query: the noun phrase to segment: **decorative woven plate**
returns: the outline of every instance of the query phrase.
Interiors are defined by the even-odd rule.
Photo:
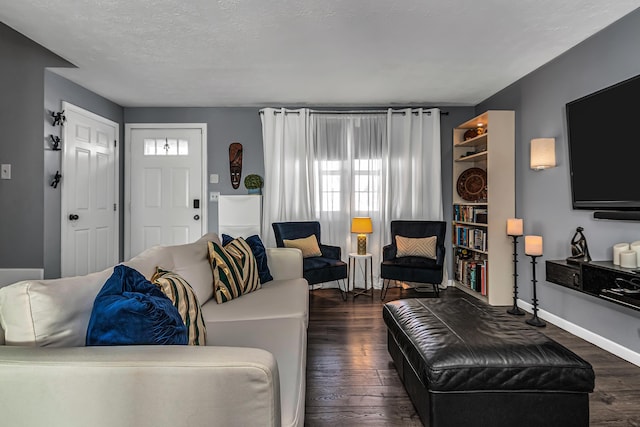
[[[486,200],[487,196],[486,171],[480,168],[469,168],[461,173],[458,178],[456,188],[458,193],[461,198],[467,201],[476,202],[482,200]]]

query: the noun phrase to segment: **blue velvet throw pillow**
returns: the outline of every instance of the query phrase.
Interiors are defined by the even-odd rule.
[[[119,345],[148,345],[152,344],[187,345],[188,341],[188,334],[187,329],[177,309],[169,298],[156,286],[151,283],[140,273],[134,269],[123,265],[118,265],[111,276],[105,283],[95,299],[87,331],[86,340],[86,346]]]
[[[258,235],[253,235],[246,238],[245,239],[251,250],[256,260],[259,278],[261,285],[274,279],[273,278],[268,267],[266,251],[262,241]],[[234,238],[225,234],[222,234],[222,241],[223,247],[233,240]]]

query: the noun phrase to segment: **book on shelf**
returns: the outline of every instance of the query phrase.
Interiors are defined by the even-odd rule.
[[[487,224],[487,208],[483,206],[476,206],[456,204],[454,207],[454,221]]]
[[[487,260],[460,259],[459,257],[456,257],[455,279],[465,286],[485,296],[487,295]]]
[[[488,247],[487,236],[487,230],[483,228],[478,228],[471,226],[456,224],[453,231],[453,243],[457,246],[461,246],[476,250],[482,251],[486,252]]]

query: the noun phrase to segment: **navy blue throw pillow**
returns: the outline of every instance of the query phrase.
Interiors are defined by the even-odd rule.
[[[118,265],[111,276],[105,283],[95,299],[86,335],[86,345],[145,345],[154,344],[187,345],[188,341],[187,329],[177,309],[169,298],[156,286],[151,283],[140,273],[134,269],[123,265]]]
[[[260,283],[263,284],[272,280],[273,278],[268,267],[266,251],[262,241],[258,235],[253,235],[246,238],[245,239],[251,250],[256,260]],[[222,241],[223,247],[233,240],[233,237],[223,234],[222,235]]]

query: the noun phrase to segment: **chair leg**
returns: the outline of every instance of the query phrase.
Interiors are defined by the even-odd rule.
[[[390,280],[391,279],[383,279],[383,282],[381,292],[381,300],[384,300],[388,291]],[[385,288],[385,282],[386,284],[386,291]]]
[[[341,293],[341,294],[343,301],[346,301],[347,299],[347,289],[344,283],[344,279],[339,279],[341,280],[336,280],[338,283],[338,287]],[[345,287],[345,291],[340,285],[340,281],[342,281],[342,285]]]

